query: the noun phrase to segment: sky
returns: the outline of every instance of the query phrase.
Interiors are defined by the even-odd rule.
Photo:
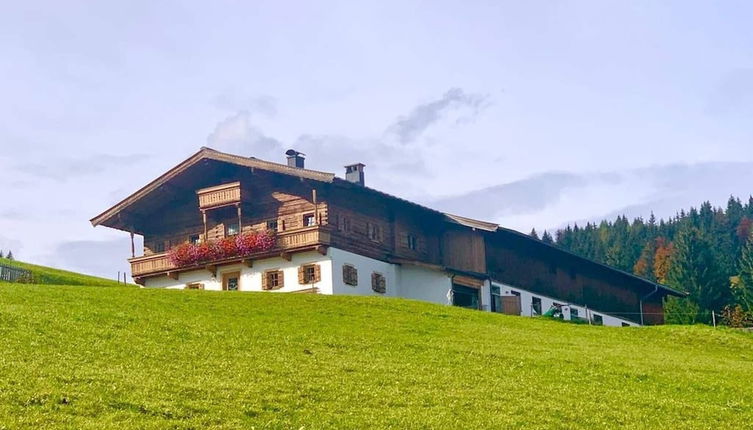
[[[526,232],[626,215],[667,217],[706,200],[722,206],[731,195],[748,199],[753,185],[753,3],[745,1],[600,1],[376,2],[168,2],[5,2],[0,20],[0,251],[11,249],[18,259],[111,277],[128,269],[129,235],[103,227],[93,228],[89,220],[203,147],[284,163],[284,150],[294,148],[307,154],[307,167],[344,175],[344,164],[364,162],[368,186],[453,213],[492,221]]]

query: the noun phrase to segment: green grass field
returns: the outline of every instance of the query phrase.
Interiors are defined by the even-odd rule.
[[[753,416],[753,334],[703,327],[608,328],[491,314],[405,300],[331,296],[61,286],[0,284],[0,429],[53,428],[224,429],[421,428],[454,429],[467,428],[704,428],[750,428]]]
[[[106,286],[123,286],[123,283],[119,284],[116,280],[112,280],[63,270],[21,262],[19,261],[0,258],[0,265],[12,266],[32,271],[35,282],[42,284],[71,285]]]

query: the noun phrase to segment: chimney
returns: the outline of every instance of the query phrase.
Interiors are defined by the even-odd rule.
[[[290,167],[300,168],[304,168],[304,156],[306,155],[300,152],[290,149],[285,152],[287,159],[287,165]]]
[[[364,170],[365,165],[361,163],[354,164],[345,166],[346,170],[346,174],[345,179],[350,182],[363,186],[365,185]]]

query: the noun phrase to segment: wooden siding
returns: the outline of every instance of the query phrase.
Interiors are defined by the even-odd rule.
[[[460,270],[469,271],[479,273],[486,273],[486,264],[485,241],[482,233],[468,229],[451,229],[444,233],[442,242],[443,254],[443,264],[448,267]]]

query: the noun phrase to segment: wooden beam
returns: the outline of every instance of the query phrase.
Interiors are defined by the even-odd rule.
[[[207,220],[207,216],[206,211],[202,210],[202,215],[204,230],[203,242],[206,242],[207,240],[208,233]]]
[[[144,286],[144,279],[140,277],[136,277],[134,278],[133,278],[135,283],[139,285]]]
[[[168,271],[167,276],[172,279],[177,280],[179,279],[179,272],[169,272]]]
[[[245,266],[249,268],[253,267],[253,260],[249,258],[242,260],[242,262]]]
[[[210,264],[205,266],[206,270],[207,270],[211,273],[213,277],[216,277],[217,273],[217,266],[212,264]]]
[[[316,247],[316,251],[322,255],[327,255],[328,249],[328,247],[323,245],[320,245]]]
[[[238,234],[241,234],[242,232],[242,212],[240,203],[239,203],[237,204],[236,205],[237,209],[238,223]]]
[[[292,255],[288,252],[282,252],[280,255],[280,257],[287,261],[291,261],[292,259]]]
[[[135,249],[134,236],[134,232],[132,231],[130,232],[131,248],[132,258],[135,258]]]

